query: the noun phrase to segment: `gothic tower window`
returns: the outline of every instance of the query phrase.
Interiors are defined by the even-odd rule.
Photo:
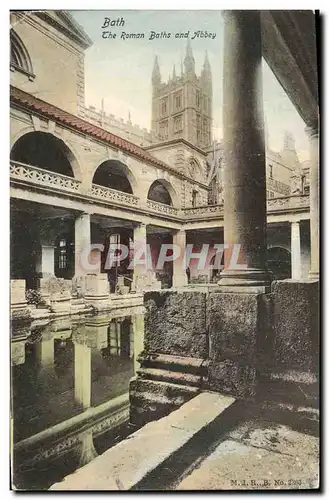
[[[198,89],[196,92],[196,105],[199,109],[200,105],[200,92]]]
[[[175,109],[176,110],[177,110],[181,109],[182,105],[182,93],[180,92],[178,93],[176,93],[174,97]]]
[[[204,106],[204,111],[207,112],[208,110],[208,101],[206,97],[205,96],[203,100]]]
[[[160,122],[159,127],[159,131],[160,139],[167,139],[168,137],[168,121],[166,120],[162,122]]]
[[[176,134],[182,132],[183,128],[183,124],[182,115],[181,115],[174,117],[174,133]]]
[[[169,99],[165,98],[161,100],[161,116],[166,116],[167,114],[168,109],[167,102],[168,104],[168,100]]]

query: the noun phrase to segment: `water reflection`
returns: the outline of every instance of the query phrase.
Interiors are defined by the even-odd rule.
[[[110,444],[124,431],[121,426],[127,423],[129,414],[128,399],[129,381],[137,369],[136,356],[142,350],[143,336],[143,314],[117,317],[97,316],[77,320],[63,319],[45,325],[35,324],[13,329],[11,345],[12,375],[12,406],[14,449],[14,485],[19,488],[45,488],[62,478],[63,464],[58,467],[53,466],[59,458],[65,456],[66,464],[64,468],[66,474],[87,463],[97,455],[97,446],[103,450],[105,442]],[[43,469],[43,479],[36,471]]]

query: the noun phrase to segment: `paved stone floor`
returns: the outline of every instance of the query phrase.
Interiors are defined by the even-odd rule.
[[[189,475],[185,476],[175,488],[179,490],[211,490],[300,489],[309,489],[318,488],[319,474],[319,441],[317,437],[296,431],[285,425],[275,424],[265,421],[257,422],[251,420],[242,424],[229,433],[226,439],[217,446],[215,450],[196,467]]]

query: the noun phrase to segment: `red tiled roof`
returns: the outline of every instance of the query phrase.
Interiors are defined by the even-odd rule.
[[[40,99],[13,86],[10,86],[10,101],[27,108],[60,123],[76,130],[90,135],[91,136],[108,143],[126,152],[135,156],[139,159],[150,163],[156,166],[170,171],[177,176],[182,177],[186,177],[181,174],[162,161],[158,159],[140,147],[89,122]]]

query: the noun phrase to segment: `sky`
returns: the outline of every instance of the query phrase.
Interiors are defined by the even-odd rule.
[[[85,90],[86,104],[100,108],[103,97],[105,111],[127,120],[130,112],[132,122],[148,129],[151,124],[151,77],[155,55],[158,55],[162,81],[167,81],[175,63],[176,75],[180,74],[181,61],[184,60],[187,38],[175,38],[175,33],[184,34],[188,32],[195,60],[196,74],[200,74],[206,51],[212,68],[213,86],[213,138],[222,139],[222,97],[223,23],[220,11],[159,11],[141,10],[103,11],[99,10],[89,11],[69,11],[92,40],[93,44],[85,53]],[[264,60],[263,63],[263,89],[264,111],[267,126],[270,149],[281,151],[285,131],[291,131],[296,141],[296,149],[301,162],[308,159],[308,140],[305,130],[305,124]],[[124,26],[112,26],[102,29],[105,16],[113,21],[124,18]],[[121,33],[145,33],[145,39],[121,38]],[[149,39],[152,31],[158,34],[171,33],[171,38],[163,37]],[[206,38],[196,37],[192,39],[194,33],[199,31],[213,35]],[[104,31],[116,34],[116,38],[103,39],[102,35]]]

